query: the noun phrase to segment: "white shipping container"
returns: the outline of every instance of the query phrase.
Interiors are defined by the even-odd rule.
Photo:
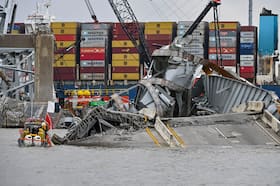
[[[192,36],[205,36],[205,31],[195,30],[194,30],[192,34]],[[177,30],[177,36],[183,36],[187,30],[183,29],[184,30]]]
[[[89,35],[94,36],[107,36],[108,34],[108,30],[81,30],[81,35],[84,36],[84,35],[87,36]]]
[[[194,55],[203,55],[204,53],[204,49],[200,49],[190,48],[184,48],[184,51],[188,52]]]
[[[247,61],[241,60],[240,62],[240,66],[246,66],[246,67],[250,66],[254,66],[255,62],[256,61]]]
[[[222,54],[222,59],[225,60],[236,60],[236,54]],[[217,59],[217,55],[215,54],[209,54],[209,60],[216,60]]]
[[[240,61],[254,61],[254,55],[240,55]]]
[[[80,73],[80,80],[104,80],[105,78],[105,74],[103,73]]]
[[[220,37],[220,41],[223,42],[229,42],[236,43],[236,37]],[[212,36],[210,36],[209,39],[210,42],[216,42],[216,38]]]
[[[240,37],[243,38],[254,38],[255,36],[255,32],[245,31],[241,31],[240,33]]]
[[[100,41],[104,42],[108,40],[108,36],[99,36],[87,35],[83,35],[85,36],[81,36],[82,41],[87,42],[102,42]]]
[[[193,21],[179,21],[178,24],[177,28],[179,29],[183,29],[187,30],[193,23]],[[209,23],[204,21],[202,22],[200,22],[197,27],[196,30],[205,30],[206,26],[207,28]]]
[[[241,36],[240,41],[240,43],[255,43],[255,38],[242,38]]]
[[[189,42],[194,43],[198,43],[202,44],[205,43],[205,37],[203,36],[191,36],[188,38],[184,38],[180,41],[183,43],[191,43]]]
[[[224,69],[230,72],[232,72],[237,73],[237,69],[236,66],[224,66]]]
[[[80,47],[105,47],[106,45],[107,44],[103,41],[93,42],[87,42],[83,41],[80,43]]]
[[[186,43],[182,43],[182,47],[185,48],[189,47],[190,48],[203,48],[203,44],[201,43],[189,43],[191,44]]]
[[[103,60],[81,60],[80,63],[80,67],[104,67],[105,65],[105,61]]]

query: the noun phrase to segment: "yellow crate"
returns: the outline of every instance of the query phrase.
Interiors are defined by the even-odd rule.
[[[113,40],[112,43],[112,47],[134,47],[133,43],[129,40]]]
[[[112,80],[139,80],[139,73],[112,73]]]
[[[70,46],[74,46],[72,45],[75,44],[75,41],[56,41],[56,47],[59,48],[66,48]]]
[[[175,25],[174,22],[148,22],[146,23],[145,24],[145,29],[173,29],[174,25]]]
[[[69,61],[61,60],[57,60],[53,63],[53,67],[76,67],[76,61],[74,60],[67,60]]]
[[[13,30],[12,29],[11,34],[20,34],[19,30]]]
[[[112,54],[112,60],[138,60],[139,62],[139,54]]]
[[[52,30],[54,35],[55,34],[67,34],[76,35],[77,33],[77,29],[75,28],[70,28],[60,29],[54,28]]]
[[[56,54],[55,57],[56,60],[59,60],[57,59],[62,60],[68,61],[75,60],[76,59],[76,55],[74,54],[63,54],[65,55],[61,54]]]
[[[128,61],[122,60],[112,60],[112,67],[120,66],[127,67],[139,67],[140,65],[140,64],[139,60],[126,60]]]
[[[173,32],[173,30],[171,29],[145,29],[145,34],[149,35],[152,34],[167,34],[171,35]]]
[[[222,30],[236,30],[239,26],[239,22],[220,22],[219,24],[219,28]],[[215,29],[215,25],[214,22],[211,22],[209,25],[209,29],[213,30]]]
[[[75,28],[75,30],[78,26],[78,23],[76,22],[52,22],[51,24],[51,28],[56,28],[56,29],[60,28],[58,29],[69,28]]]

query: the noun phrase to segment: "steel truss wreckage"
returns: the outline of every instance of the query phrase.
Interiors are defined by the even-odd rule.
[[[207,60],[188,55],[192,57],[193,61],[189,61],[185,59],[169,66],[166,71],[165,75],[169,74],[169,70],[176,70],[174,74],[175,81],[171,81],[165,78],[158,77],[140,80],[138,84],[132,88],[137,88],[138,92],[134,101],[127,104],[123,103],[120,96],[115,94],[107,105],[93,108],[88,108],[85,112],[84,116],[80,122],[70,128],[67,134],[62,138],[55,134],[53,135],[52,140],[55,144],[81,144],[78,142],[88,140],[96,136],[102,136],[126,134],[132,134],[142,129],[151,127],[154,128],[158,120],[166,118],[195,116],[200,115],[220,114],[236,112],[237,108],[246,105],[244,112],[251,104],[262,105],[257,107],[259,112],[266,110],[279,120],[280,116],[277,111],[277,96],[260,88],[250,84],[243,80],[218,67],[208,63]],[[195,72],[203,68],[206,71],[218,70],[218,73],[225,75],[212,74],[210,75],[198,73],[200,78],[196,78]]]
[[[154,51],[152,55],[152,63],[147,63],[152,72],[152,77],[148,77],[139,81],[139,83],[133,87],[137,89],[137,93],[135,99],[127,104],[123,103],[121,97],[115,94],[111,96],[111,100],[104,106],[86,109],[85,113],[81,121],[72,126],[66,135],[62,138],[55,134],[53,135],[52,140],[55,144],[76,144],[80,145],[88,140],[95,144],[94,140],[98,141],[97,137],[104,139],[109,136],[126,136],[126,134],[133,134],[144,129],[155,128],[160,135],[167,141],[170,146],[180,142],[172,142],[173,136],[176,136],[168,126],[163,122],[164,118],[187,117],[201,115],[222,114],[236,112],[254,111],[263,112],[267,112],[278,121],[280,116],[277,110],[278,100],[277,96],[247,82],[236,75],[225,70],[207,60],[191,54],[184,50],[184,46],[190,44],[192,40],[192,33],[207,13],[212,8],[216,9],[220,2],[216,0],[212,0],[206,7],[186,32],[183,37],[177,37],[171,45],[163,47]]]

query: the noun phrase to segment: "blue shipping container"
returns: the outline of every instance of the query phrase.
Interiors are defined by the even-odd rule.
[[[259,54],[263,56],[265,55],[269,55],[273,54],[276,49],[277,51],[278,37],[278,16],[273,14],[269,15],[261,15],[260,18],[259,38]]]
[[[240,55],[254,55],[255,54],[255,50],[253,49],[243,49],[241,50],[240,48]]]
[[[253,43],[240,43],[240,50],[250,50],[255,48],[255,44]]]

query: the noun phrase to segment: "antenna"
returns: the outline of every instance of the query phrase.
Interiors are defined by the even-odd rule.
[[[252,26],[252,14],[253,4],[253,0],[249,0],[249,26]]]

